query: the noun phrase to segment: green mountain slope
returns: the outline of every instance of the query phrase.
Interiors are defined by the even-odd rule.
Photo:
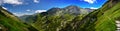
[[[92,9],[83,9],[76,6],[69,6],[63,9],[63,8],[53,8],[47,11],[47,12],[44,12],[39,14],[39,13],[36,15],[36,17],[37,18],[36,20],[35,23],[32,24],[33,27],[35,27],[37,30],[39,30],[39,31],[59,31],[61,28],[65,27],[68,24],[73,21],[72,21],[77,16],[82,18],[83,17],[89,13],[89,11],[92,11]],[[88,11],[88,10],[90,10]]]
[[[77,22],[71,22],[69,25],[62,29],[62,31],[117,31],[115,30],[117,29],[115,21],[119,19],[120,15],[120,0],[108,0],[108,2],[107,2],[100,8],[99,9],[92,12],[86,16],[81,20],[72,20]],[[72,25],[73,24],[75,25]],[[69,26],[69,27],[68,28],[68,26]],[[68,30],[68,29],[69,29],[70,30]]]
[[[48,12],[38,13],[34,15],[26,15],[26,16],[21,17],[21,19],[26,20],[25,22],[27,23],[21,22],[21,20],[12,14],[13,14],[2,8],[2,7],[0,7],[0,31],[116,31],[117,30],[117,27],[115,21],[117,20],[117,21],[120,21],[120,0],[109,0],[102,7],[90,13],[89,12],[88,10],[92,10],[92,9],[83,9],[76,6],[69,6],[65,8],[53,8],[47,11]],[[26,21],[29,21],[29,22],[26,22]],[[89,13],[89,14],[88,13]],[[27,24],[28,23],[28,24]]]
[[[27,25],[28,24],[25,24],[22,22],[15,16],[11,13],[1,7],[0,8],[0,31],[30,31],[30,29],[33,30],[34,30],[34,28],[32,29],[32,27]]]
[[[55,15],[51,16],[42,16],[38,14],[38,16],[37,21],[33,24],[32,25],[37,29],[41,31],[49,31],[47,30],[52,31],[116,31],[116,27],[117,28],[115,24],[117,24],[115,22],[120,16],[119,12],[120,14],[120,6],[119,8],[120,4],[119,0],[108,0],[108,2],[107,2],[100,8],[92,12],[85,16],[85,15],[80,14],[77,16],[73,16],[74,12],[73,14],[65,14],[61,16],[62,15],[57,16],[56,13],[58,14],[60,14],[56,12],[60,12],[57,10],[61,10],[59,8],[55,9],[58,11],[55,11]],[[71,10],[75,10],[77,9],[73,9],[75,8],[70,7],[70,12]],[[68,11],[69,13],[69,10]]]
[[[39,17],[38,15],[40,15],[44,17],[45,16],[49,17],[49,16],[58,16],[61,17],[67,14],[68,14],[73,16],[77,16],[82,14],[87,15],[88,13],[92,12],[94,9],[89,9],[89,8],[80,8],[81,7],[75,6],[75,5],[71,5],[64,8],[52,8],[47,11],[47,12],[37,13],[33,15],[24,15],[24,16],[19,17],[21,20],[24,20],[25,22],[28,22],[28,23],[34,23],[37,20],[37,17]],[[37,14],[39,14],[37,15]]]

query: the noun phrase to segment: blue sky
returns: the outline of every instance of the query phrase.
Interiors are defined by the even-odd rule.
[[[96,9],[101,7],[107,0],[0,0],[0,5],[4,6],[2,7],[16,15],[17,16],[21,16],[25,14],[30,15],[35,13],[39,13],[44,12],[47,10],[52,9],[50,8],[57,7],[62,8],[66,7],[70,5],[75,5],[82,8],[89,8]]]

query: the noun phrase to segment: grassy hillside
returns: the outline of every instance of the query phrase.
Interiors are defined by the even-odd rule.
[[[30,31],[30,29],[33,30],[35,29],[33,27],[29,26],[26,24],[25,24],[22,22],[15,16],[11,13],[1,7],[0,8],[0,28],[1,26],[0,31]],[[33,29],[32,29],[32,28],[33,28]]]
[[[64,29],[63,27],[63,30],[71,31],[70,30],[76,31],[116,31],[116,27],[117,28],[115,24],[117,24],[115,22],[118,18],[119,20],[120,14],[120,0],[108,0],[108,2],[107,2],[100,8],[99,9],[92,12],[86,16],[81,20],[79,20],[75,22],[70,23],[69,26],[72,28],[67,27],[67,25]],[[73,24],[75,25],[70,25]],[[75,21],[74,19],[73,21]],[[67,29],[71,29],[69,30]]]
[[[84,14],[80,14],[80,13],[84,12],[80,10],[85,10],[83,9],[77,8],[76,6],[68,7],[68,9],[61,9],[57,8],[51,9],[52,11],[45,12],[40,14],[39,13],[34,15],[34,16],[27,18],[27,19],[31,21],[29,22],[31,23],[27,24],[25,22],[25,24],[22,22],[15,16],[11,13],[5,10],[1,7],[0,8],[0,31],[116,31],[117,28],[116,25],[115,21],[118,20],[120,20],[120,0],[108,0],[102,7],[96,10],[95,10],[92,12],[88,14],[85,12],[85,14],[83,13]],[[26,16],[23,16],[23,18],[26,18]],[[77,13],[77,15],[73,15],[76,13]],[[66,11],[61,11],[61,10],[65,10]],[[35,20],[34,22],[32,21],[31,20]],[[82,12],[77,12],[80,11],[81,11]],[[58,11],[55,11],[56,10]],[[50,14],[52,15],[49,15]]]

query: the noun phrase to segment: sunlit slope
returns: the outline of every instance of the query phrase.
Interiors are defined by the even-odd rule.
[[[97,21],[95,23],[97,25],[95,26],[96,31],[102,31],[103,30],[103,31],[116,31],[116,25],[115,25],[115,22],[120,17],[120,1],[119,0],[113,0],[112,3],[110,2],[108,5],[109,8],[107,8],[105,12],[103,12],[103,15],[100,16],[100,17],[98,17]],[[102,13],[102,10],[104,10],[103,8],[102,10],[100,9]],[[105,7],[105,6],[102,6]],[[111,3],[111,4],[110,4]],[[109,6],[110,5],[110,6]]]
[[[32,28],[31,27],[25,24],[19,20],[16,16],[14,16],[14,15],[1,7],[0,7],[0,31],[30,31],[29,29],[31,29],[32,30]],[[33,30],[34,30],[34,29]]]
[[[70,24],[70,26],[71,28],[71,29],[67,27],[66,27],[62,30],[66,30],[69,31],[66,29],[69,29],[75,31],[116,31],[116,27],[117,28],[115,24],[117,24],[115,22],[120,16],[120,0],[108,0],[108,2],[107,2],[100,8],[99,9],[92,12],[85,17],[81,20],[76,21],[77,22],[73,22]],[[73,25],[71,25],[71,24],[75,24]],[[72,20],[74,21],[76,20]]]

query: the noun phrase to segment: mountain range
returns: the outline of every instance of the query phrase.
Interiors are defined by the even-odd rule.
[[[116,20],[119,21],[120,21],[120,0],[108,0],[101,8],[94,10],[96,9],[92,9],[84,8],[84,9],[77,6],[73,6],[73,5],[63,8],[52,8],[46,12],[41,13],[37,13],[33,15],[25,15],[18,18],[18,17],[14,15],[10,12],[6,10],[1,7],[0,8],[0,31],[115,31],[117,30],[117,26],[115,22]]]
[[[55,7],[48,10],[47,11],[47,12],[38,13],[34,14],[35,15],[24,15],[20,17],[21,19],[27,22],[30,21],[30,22],[34,22],[37,17],[35,16],[38,16],[36,14],[41,14],[39,15],[46,16],[53,16],[53,15],[57,16],[61,16],[67,14],[73,15],[76,16],[81,14],[85,14],[86,15],[96,9],[85,8],[81,8],[77,6],[73,5],[69,5],[71,6],[68,6],[64,8],[59,8]],[[34,21],[31,21],[32,20]]]

